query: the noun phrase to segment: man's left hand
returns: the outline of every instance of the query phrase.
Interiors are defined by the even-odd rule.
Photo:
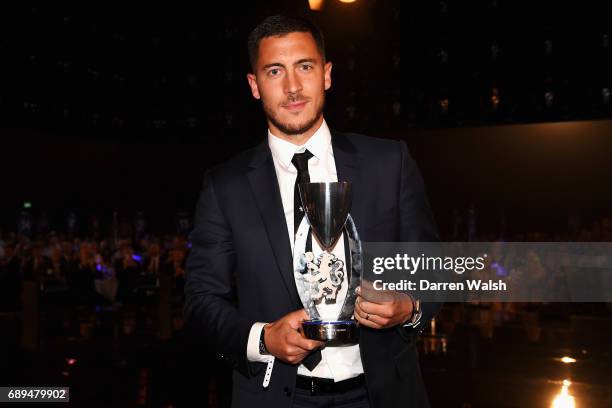
[[[369,289],[363,284],[358,290],[358,296],[356,300],[354,315],[357,321],[361,324],[368,327],[376,329],[390,328],[404,323],[412,317],[413,309],[413,305],[412,301],[408,295],[404,293],[392,291],[378,291],[373,289]]]

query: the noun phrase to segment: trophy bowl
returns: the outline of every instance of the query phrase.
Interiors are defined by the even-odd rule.
[[[353,318],[356,296],[355,289],[361,284],[362,268],[362,256],[361,245],[353,219],[349,214],[352,202],[352,190],[349,182],[327,182],[325,183],[300,183],[299,188],[301,201],[306,215],[297,230],[294,248],[294,275],[300,299],[310,318],[302,323],[302,331],[305,337],[325,342],[327,346],[346,346],[358,343],[359,333],[357,322]],[[333,251],[341,237],[343,237],[345,262]],[[310,230],[321,251],[316,256],[312,249],[308,247],[310,242]],[[330,315],[329,309],[323,305],[337,305],[335,314]],[[343,301],[338,297],[338,293],[345,293]]]

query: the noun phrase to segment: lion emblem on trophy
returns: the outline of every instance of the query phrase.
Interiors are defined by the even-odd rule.
[[[306,252],[305,256],[307,263],[308,272],[305,276],[307,281],[312,284],[313,290],[311,294],[311,298],[315,303],[319,303],[324,299],[327,304],[336,302],[337,294],[341,287],[344,276],[344,262],[332,254],[325,252],[321,253],[316,260],[313,252]]]

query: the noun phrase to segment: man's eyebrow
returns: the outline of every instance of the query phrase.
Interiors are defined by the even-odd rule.
[[[294,63],[294,65],[298,65],[306,62],[315,63],[316,63],[316,59],[312,58],[303,58]]]
[[[263,70],[269,69],[267,68],[278,67],[285,68],[285,65],[279,62],[278,62],[267,64],[262,67]],[[303,58],[293,63],[293,65],[297,65],[308,62],[312,63],[316,63],[316,59],[312,58]]]
[[[285,66],[283,64],[276,62],[278,63],[273,63],[267,64],[262,67],[263,70],[273,67],[280,67],[284,68]]]

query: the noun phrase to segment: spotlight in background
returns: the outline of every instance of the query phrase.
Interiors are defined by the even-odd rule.
[[[562,387],[560,393],[556,395],[552,403],[551,408],[576,408],[575,399],[569,392],[569,387],[572,383],[568,380],[566,378],[563,382]]]
[[[318,11],[322,9],[324,0],[309,0],[309,6],[311,10],[316,10]]]
[[[576,361],[576,359],[566,356],[565,356],[560,359],[561,362],[566,364],[575,363]]]

